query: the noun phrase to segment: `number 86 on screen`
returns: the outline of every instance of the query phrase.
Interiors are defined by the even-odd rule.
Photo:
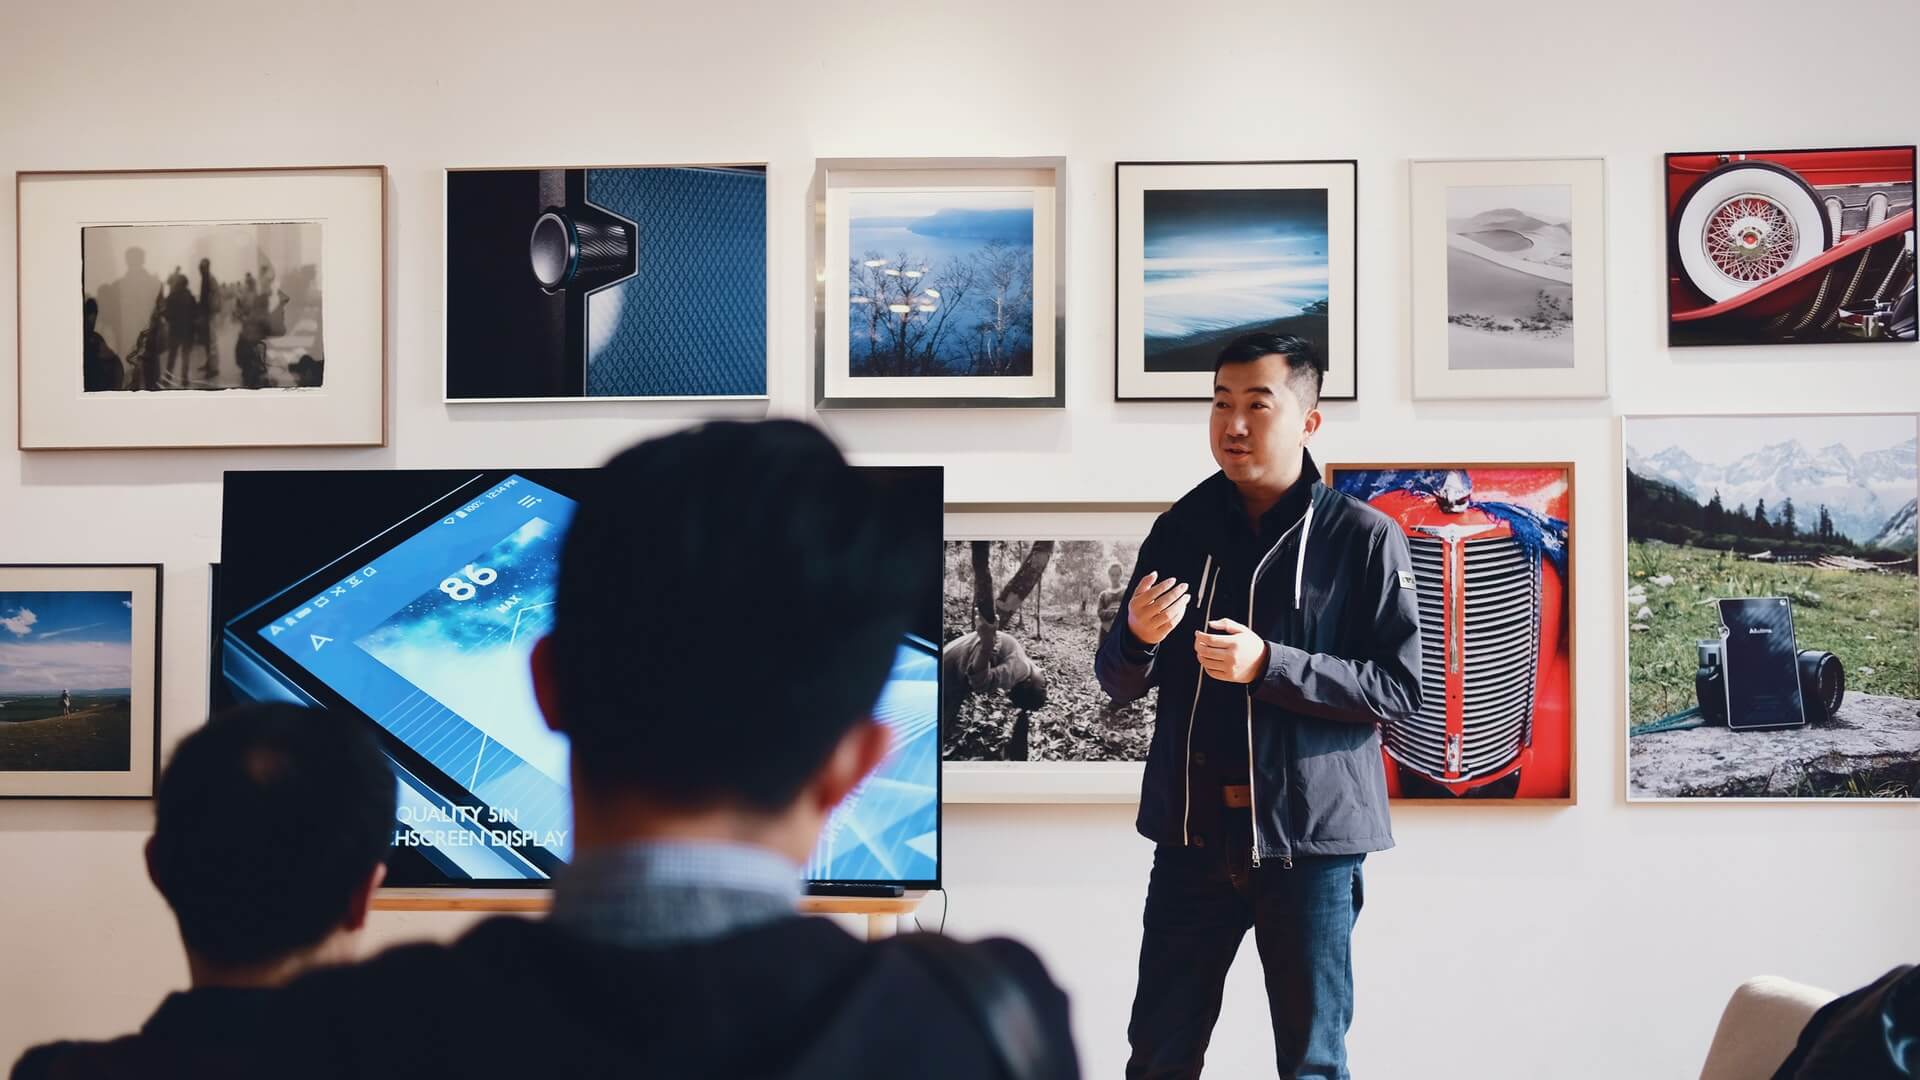
[[[467,564],[458,575],[446,577],[439,585],[439,590],[457,602],[466,601],[475,597],[479,588],[495,583],[498,576],[497,571],[490,568]]]

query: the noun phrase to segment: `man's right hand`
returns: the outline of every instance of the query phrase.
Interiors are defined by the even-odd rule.
[[[1187,585],[1173,578],[1160,581],[1156,572],[1149,572],[1137,585],[1128,604],[1128,628],[1138,640],[1149,647],[1156,646],[1167,637],[1183,618],[1190,599]]]

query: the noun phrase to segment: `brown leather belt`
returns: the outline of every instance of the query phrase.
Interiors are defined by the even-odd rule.
[[[1229,808],[1242,809],[1251,808],[1252,796],[1251,785],[1228,785],[1221,789],[1224,804]]]

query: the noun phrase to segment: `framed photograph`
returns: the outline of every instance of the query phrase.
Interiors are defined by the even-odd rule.
[[[1413,390],[1415,398],[1604,398],[1608,393],[1605,309],[1605,181],[1603,160],[1593,159],[1414,161],[1411,166],[1411,197]]]
[[[1327,364],[1321,398],[1346,401],[1356,398],[1357,316],[1356,208],[1357,164],[1354,160],[1256,162],[1121,162],[1116,164],[1116,401],[1208,400],[1212,395],[1211,375],[1216,354],[1235,337],[1254,332],[1293,334],[1313,342]]]
[[[1628,800],[1911,800],[1920,794],[1920,577],[1916,577],[1915,520],[1920,422],[1913,414],[1641,416],[1624,418],[1627,697]]]
[[[818,408],[1057,407],[1064,406],[1064,158],[1009,159],[839,159],[820,161],[815,179],[816,223],[815,403]]]
[[[454,168],[446,174],[445,393],[448,402],[517,401],[765,399],[767,392],[767,192],[765,163],[619,167]]]
[[[1385,726],[1383,744],[1389,792],[1394,799],[1447,802],[1482,800],[1573,804],[1577,795],[1573,549],[1574,463],[1329,464],[1326,485],[1365,501],[1395,520],[1407,537],[1417,581],[1423,650],[1423,704],[1417,718]]]
[[[24,450],[279,446],[375,446],[386,439],[386,169],[376,166],[144,172],[22,172],[17,177],[19,384],[18,446]]]
[[[158,770],[161,572],[159,565],[0,565],[0,797],[93,798],[151,798]]]
[[[1095,680],[1092,663],[1102,637],[1125,609],[1125,592],[1142,541],[1166,503],[994,504],[948,504],[942,629],[944,798],[960,802],[1135,802],[1155,721],[1155,693],[1123,705],[1110,700]]]
[[[1915,343],[1915,146],[1776,151],[1722,150],[1666,154],[1665,160],[1668,260],[1669,345],[1676,346],[1875,342]]]

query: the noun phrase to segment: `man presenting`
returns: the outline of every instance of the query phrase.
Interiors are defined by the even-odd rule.
[[[1225,976],[1248,928],[1253,928],[1265,975],[1280,1077],[1347,1078],[1345,1037],[1353,1013],[1350,935],[1361,906],[1364,854],[1392,847],[1379,730],[1382,723],[1416,714],[1421,700],[1421,653],[1415,583],[1403,534],[1384,514],[1324,486],[1306,446],[1323,422],[1317,406],[1324,367],[1310,344],[1291,335],[1253,334],[1229,343],[1216,362],[1209,440],[1218,471],[1160,516],[1142,545],[1124,617],[1105,635],[1095,660],[1097,680],[1118,702],[1132,701],[1159,687],[1156,727],[1145,770],[1137,829],[1157,845],[1144,913],[1138,985],[1129,1028],[1129,1077],[1197,1077],[1220,1009]]]

